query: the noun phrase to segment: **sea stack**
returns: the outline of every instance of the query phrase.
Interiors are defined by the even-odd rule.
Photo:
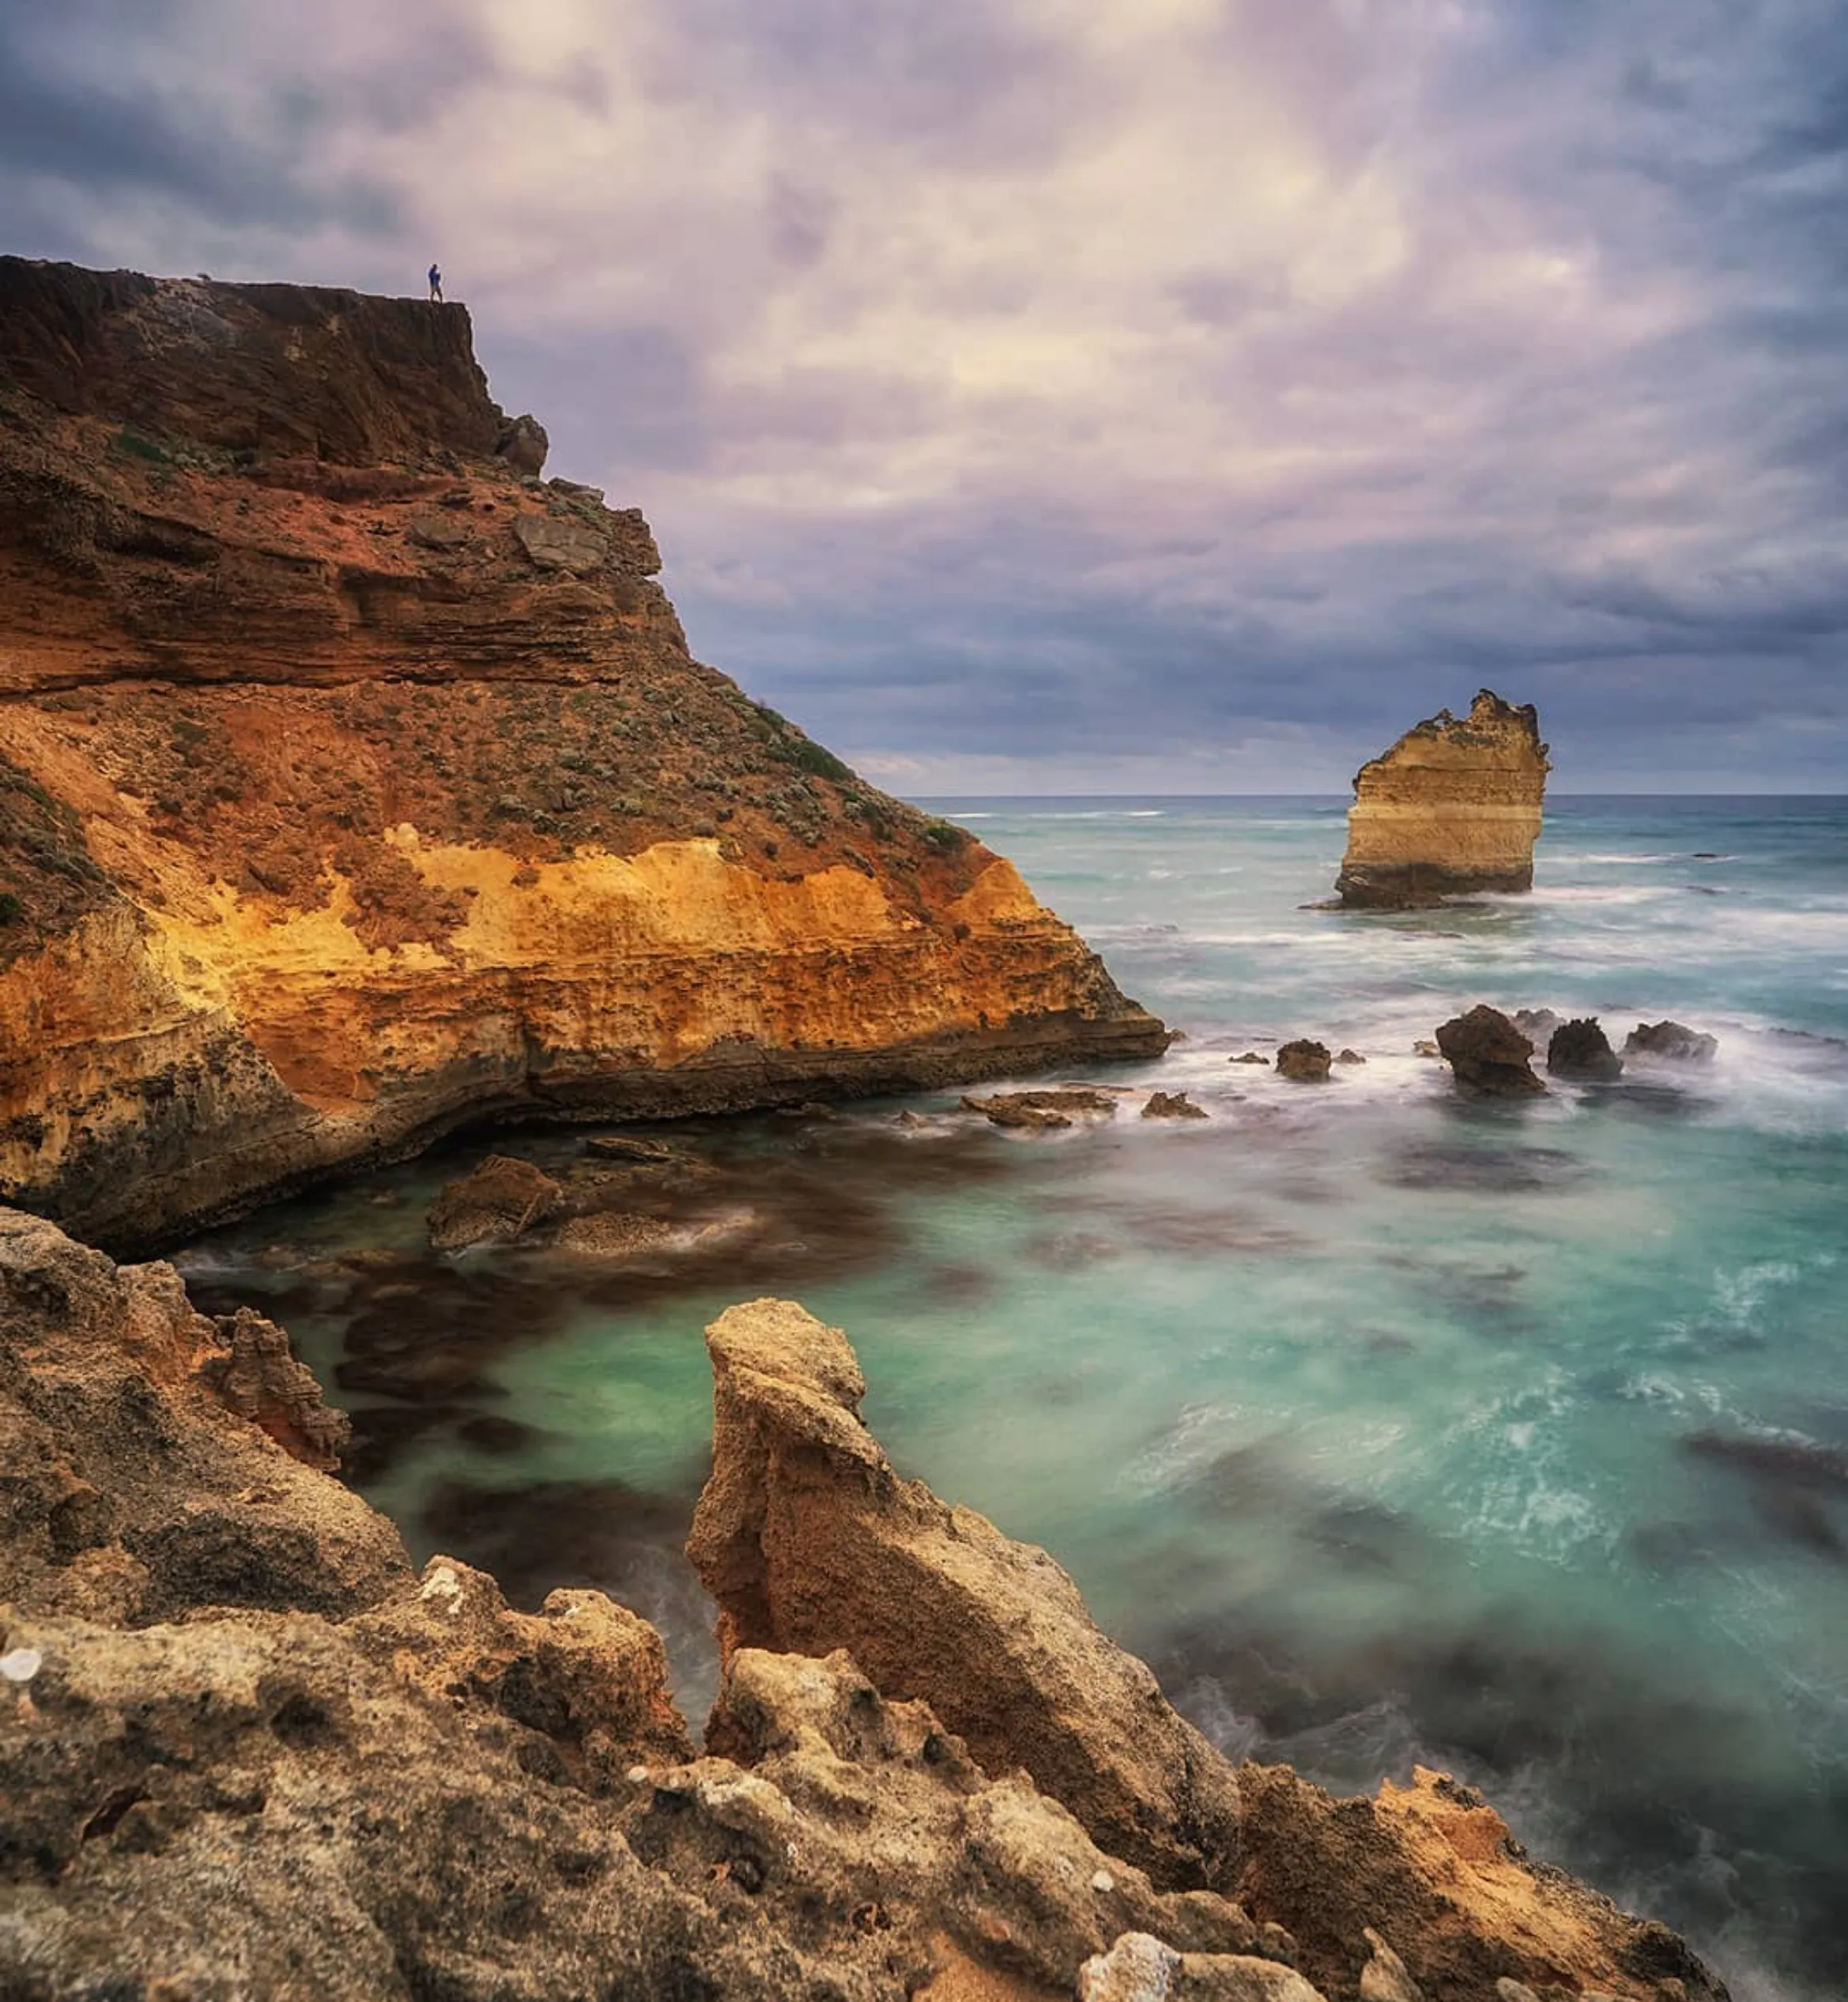
[[[1446,710],[1409,730],[1386,753],[1363,767],[1356,777],[1347,850],[1336,887],[1341,903],[1352,909],[1412,909],[1435,905],[1447,896],[1482,892],[1526,892],[1533,887],[1533,848],[1541,830],[1545,776],[1550,768],[1533,705],[1512,706],[1490,691],[1479,691],[1466,718],[1458,719]]]
[[[321,1177],[410,1153],[454,1126],[495,1120],[643,1117],[774,1106],[1159,1054],[1167,1037],[1003,860],[963,831],[891,797],[688,651],[643,517],[579,483],[541,478],[544,432],[491,400],[463,308],[298,286],[164,280],[0,258],[0,1194],[115,1249],[152,1246]]]

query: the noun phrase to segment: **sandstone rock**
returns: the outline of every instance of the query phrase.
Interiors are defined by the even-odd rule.
[[[1246,1051],[1228,1060],[1235,1063],[1244,1065],[1269,1065],[1272,1060],[1256,1051]]]
[[[1624,1054],[1676,1061],[1711,1062],[1718,1048],[1718,1039],[1666,1019],[1654,1024],[1639,1024],[1626,1037]]]
[[[1423,1058],[1435,1059],[1440,1058],[1443,1054],[1437,1042],[1434,1039],[1420,1039],[1414,1042],[1412,1047],[1413,1054]]]
[[[569,1219],[557,1230],[555,1242],[563,1249],[580,1254],[605,1257],[632,1257],[660,1249],[673,1239],[673,1227],[662,1219],[644,1215],[605,1210]]]
[[[1426,2002],[1423,1992],[1410,1977],[1401,1957],[1371,1926],[1363,1928],[1363,1936],[1372,1951],[1362,1971],[1359,1987],[1360,2002]]]
[[[1307,1039],[1297,1039],[1279,1046],[1275,1065],[1280,1076],[1298,1082],[1319,1083],[1329,1080],[1333,1059],[1325,1044]]]
[[[1533,1046],[1504,1015],[1484,1004],[1441,1025],[1435,1033],[1439,1050],[1450,1064],[1458,1085],[1475,1095],[1518,1097],[1544,1091],[1544,1086],[1529,1067]]]
[[[1348,1065],[1364,1065],[1367,1060],[1363,1054],[1350,1047],[1344,1047],[1337,1055],[1334,1060],[1337,1063]]]
[[[0,939],[0,1194],[117,1249],[149,1249],[356,1162],[403,1157],[470,1120],[618,1122],[956,1084],[1161,1051],[1166,1034],[998,856],[874,788],[689,653],[646,521],[579,489],[537,486],[540,432],[497,409],[471,352],[466,313],[313,288],[171,282],[0,258],[0,848],[7,857]]]
[[[554,1213],[564,1198],[561,1186],[531,1163],[514,1157],[491,1155],[467,1174],[445,1186],[428,1212],[428,1223],[431,1242],[439,1250],[456,1250],[486,1242],[512,1242]]]
[[[1078,2002],[1324,2002],[1321,1994],[1290,1969],[1250,1957],[1179,1953],[1150,1933],[1126,1933],[1118,1940],[1107,1954],[1095,1957],[1081,1969],[1077,1988]]]
[[[665,1142],[633,1136],[615,1134],[591,1136],[584,1141],[584,1152],[600,1159],[611,1159],[644,1166],[666,1166],[683,1157]]]
[[[715,1378],[714,1469],[696,1510],[688,1552],[721,1610],[721,1644],[819,1654],[847,1647],[884,1695],[926,1701],[991,1774],[1024,1767],[1039,1788],[1074,1812],[1100,1847],[1145,1869],[1159,1884],[1185,1887],[1225,1883],[1236,1854],[1238,1797],[1230,1766],[1164,1700],[1150,1672],[1097,1631],[1069,1577],[1043,1551],[1010,1541],[974,1511],[945,1506],[920,1483],[901,1480],[857,1414],[864,1384],[847,1340],[790,1303],[765,1300],[730,1310],[707,1331]]]
[[[1533,846],[1539,833],[1548,760],[1532,705],[1515,708],[1487,690],[1478,692],[1467,718],[1456,719],[1446,711],[1416,726],[1356,775],[1347,852],[1335,888],[1343,903],[1349,907],[1404,909],[1432,906],[1449,895],[1531,889]]]
[[[530,560],[541,570],[557,571],[576,575],[595,570],[608,560],[610,546],[603,535],[578,519],[522,512],[513,522],[514,534]]]
[[[1142,1108],[1141,1117],[1145,1119],[1205,1120],[1209,1117],[1206,1111],[1193,1103],[1184,1092],[1157,1092],[1151,1095]]]
[[[1678,1978],[1694,2002],[1723,2002],[1725,1989],[1665,1927],[1633,1917],[1563,1872],[1530,1864],[1498,1815],[1478,1795],[1440,1774],[1418,1767],[1409,1789],[1384,1782],[1377,1797],[1336,1800],[1284,1767],[1241,1766],[1246,1864],[1238,1895],[1253,1917],[1285,1925],[1299,1944],[1298,1967],[1331,1996],[1352,1995],[1376,1954],[1363,1944],[1374,1922],[1388,1923],[1408,1978],[1436,2002],[1492,1996],[1498,1977],[1516,1978],[1544,1993],[1605,1989],[1632,2002],[1657,2002],[1661,1981]]]
[[[339,1415],[322,1410],[318,1387],[289,1354],[285,1337],[253,1314],[217,1325],[195,1313],[170,1266],[117,1267],[43,1220],[0,1209],[0,1589],[17,1604],[120,1620],[161,1619],[213,1604],[348,1612],[374,1603],[409,1573],[397,1533],[350,1492],[302,1462],[326,1460],[344,1433]],[[265,1420],[298,1457],[264,1430]]]
[[[1547,1045],[1546,1065],[1549,1073],[1573,1078],[1604,1081],[1612,1080],[1621,1076],[1624,1067],[1595,1017],[1566,1021],[1553,1031]]]
[[[493,447],[493,456],[507,462],[515,471],[534,477],[541,473],[550,443],[545,428],[531,415],[522,415],[503,424]]]

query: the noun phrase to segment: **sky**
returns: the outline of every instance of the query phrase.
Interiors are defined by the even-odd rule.
[[[1539,707],[1559,790],[1848,791],[1848,13],[1824,0],[0,0],[0,250],[107,266],[417,292],[432,257],[466,304],[497,399],[548,426],[553,473],[596,484],[650,517],[693,649],[898,793],[1336,791],[1411,722],[1489,688]]]

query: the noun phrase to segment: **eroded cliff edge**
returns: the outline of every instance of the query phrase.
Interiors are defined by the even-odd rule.
[[[1523,1857],[1480,1798],[1431,1773],[1374,1800],[1333,1800],[1284,1768],[1231,1767],[1169,1708],[1150,1673],[1099,1634],[1052,1559],[896,1476],[857,1414],[861,1374],[844,1337],[783,1302],[734,1308],[708,1333],[718,1385],[714,1469],[694,1547],[723,1604],[729,1657],[703,1755],[670,1698],[659,1636],[598,1592],[561,1589],[534,1614],[511,1610],[491,1578],[439,1555],[415,1573],[391,1527],[316,1466],[341,1430],[280,1332],[249,1312],[214,1322],[194,1312],[170,1266],[117,1266],[41,1220],[0,1211],[0,1993],[32,2002],[108,1994],[481,2002],[809,1996],[843,2002],[1723,2002],[1724,1989],[1674,1936]]]
[[[1001,858],[882,793],[689,654],[647,523],[589,488],[538,479],[544,433],[492,403],[462,309],[293,286],[164,281],[0,258],[0,1194],[115,1247],[146,1246],[341,1167],[406,1152],[466,1121],[720,1110],[1160,1052],[1166,1035]]]
[[[1533,846],[1541,831],[1548,747],[1541,741],[1533,706],[1515,707],[1483,689],[1462,719],[1446,711],[1412,727],[1388,751],[1358,771],[1348,821],[1348,843],[1335,889],[1342,903],[1350,907],[1397,909],[1427,907],[1453,895],[1531,890]]]

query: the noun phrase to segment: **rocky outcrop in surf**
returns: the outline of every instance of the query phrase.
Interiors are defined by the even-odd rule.
[[[389,1524],[271,1435],[214,1367],[239,1340],[194,1311],[170,1267],[118,1267],[36,1217],[0,1215],[0,1993],[47,1997],[124,1993],[321,1996],[333,2002],[802,1996],[845,2002],[1038,2002],[1072,1995],[1350,2002],[1398,1962],[1430,2002],[1472,2002],[1515,1980],[1543,1994],[1717,2002],[1724,1992],[1673,1936],[1524,1859],[1480,1800],[1433,1774],[1372,1800],[1334,1801],[1283,1768],[1233,1769],[1167,1706],[1148,1671],[1101,1636],[1052,1560],[897,1476],[854,1413],[862,1384],[846,1340],[785,1302],[735,1309],[711,1330],[718,1423],[695,1551],[723,1596],[727,1660],[702,1754],[671,1698],[659,1636],[600,1593],[565,1589],[523,1614],[481,1572],[441,1555],[414,1572]],[[277,1329],[260,1374],[312,1412]],[[833,1623],[854,1627],[854,1650],[828,1645]]]
[[[1446,710],[1415,726],[1356,775],[1347,850],[1335,888],[1341,903],[1351,908],[1404,909],[1431,906],[1454,894],[1529,890],[1533,883],[1533,851],[1541,829],[1548,758],[1533,705],[1514,707],[1486,689],[1478,693],[1466,718],[1456,718]]]
[[[0,260],[0,1195],[118,1248],[149,1246],[327,1174],[405,1154],[469,1122],[640,1117],[760,1107],[1160,1052],[1166,1034],[1001,859],[961,831],[881,794],[794,726],[690,656],[646,522],[586,487],[536,477],[537,427],[499,410],[474,360],[464,309],[301,287],[165,281]]]
[[[1442,1024],[1435,1031],[1436,1047],[1450,1066],[1456,1084],[1465,1094],[1481,1097],[1522,1097],[1544,1092],[1546,1086],[1530,1069],[1534,1045],[1507,1016],[1488,1005],[1477,1005],[1463,1015]]]

